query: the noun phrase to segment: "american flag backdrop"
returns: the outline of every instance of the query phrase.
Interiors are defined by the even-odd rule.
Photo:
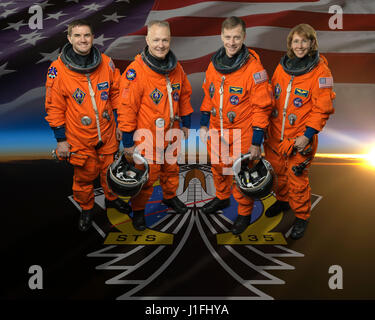
[[[49,150],[56,144],[44,118],[44,82],[48,66],[58,55],[63,45],[67,42],[66,35],[67,24],[74,19],[85,18],[94,24],[95,45],[114,60],[121,72],[145,45],[146,23],[151,20],[168,20],[171,26],[172,38],[171,47],[187,73],[193,88],[192,104],[194,108],[193,127],[199,128],[199,107],[204,95],[201,87],[211,55],[221,46],[220,33],[222,20],[232,15],[241,17],[246,23],[247,31],[245,44],[259,54],[270,77],[286,49],[286,38],[290,28],[300,23],[309,23],[317,30],[320,52],[327,57],[334,78],[337,97],[335,104],[336,112],[329,121],[321,136],[321,151],[361,153],[365,147],[375,143],[375,0],[314,0],[310,1],[228,0],[207,1],[195,0],[111,0],[99,1],[77,0],[48,0],[44,1],[0,1],[0,153],[27,152]],[[34,13],[29,13],[29,8],[37,3],[43,10],[43,29],[31,29],[28,22]],[[339,6],[343,11],[343,29],[331,29],[330,20],[335,19],[334,12],[329,13],[331,6]]]

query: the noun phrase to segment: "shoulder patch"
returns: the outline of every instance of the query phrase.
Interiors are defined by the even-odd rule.
[[[111,60],[113,59],[110,59],[109,64],[109,66],[114,73],[115,70],[115,66],[113,61]]]
[[[126,73],[126,77],[129,81],[133,81],[136,77],[136,71],[133,69],[129,69]]]
[[[333,78],[331,77],[322,77],[318,79],[319,83],[319,88],[332,88],[333,86]]]
[[[268,80],[268,75],[266,71],[266,70],[263,69],[262,71],[258,72],[253,74],[253,78],[256,85],[257,84],[262,83]]]
[[[51,66],[48,70],[48,73],[47,74],[49,78],[53,79],[57,77],[57,71],[56,67]]]

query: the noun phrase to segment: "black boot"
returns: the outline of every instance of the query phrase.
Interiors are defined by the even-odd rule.
[[[134,228],[139,231],[144,231],[146,228],[146,223],[145,219],[144,210],[139,210],[137,211],[133,211],[133,215],[132,222]]]
[[[303,236],[308,224],[308,220],[300,219],[301,218],[296,218],[295,222],[294,222],[292,231],[290,236],[293,240],[297,240],[303,237]]]
[[[84,231],[86,231],[91,227],[93,218],[93,209],[88,209],[90,210],[82,210],[79,218],[79,222],[78,224],[79,230]]]
[[[290,209],[289,203],[284,201],[277,200],[277,201],[266,210],[265,215],[265,216],[269,217],[273,217],[277,215],[283,211],[286,211]]]
[[[250,223],[251,217],[250,215],[245,216],[241,215],[238,215],[231,229],[232,234],[236,235],[240,234],[246,230]]]
[[[202,207],[201,208],[201,212],[205,214],[216,213],[216,211],[226,208],[230,206],[230,198],[225,199],[221,200],[219,198],[215,197],[214,199],[207,203]]]
[[[188,207],[176,196],[170,199],[163,199],[162,202],[163,203],[168,206],[172,208],[177,214],[184,214],[188,211]]]
[[[130,205],[126,202],[119,198],[118,198],[114,200],[108,200],[106,197],[105,200],[105,204],[107,209],[110,208],[114,208],[121,212],[122,213],[128,214],[131,213],[132,210]]]

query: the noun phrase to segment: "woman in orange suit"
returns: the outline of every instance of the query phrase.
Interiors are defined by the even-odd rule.
[[[277,200],[266,212],[266,216],[271,217],[277,215],[282,211],[291,208],[294,212],[296,217],[291,234],[291,239],[298,239],[303,236],[309,221],[311,206],[311,191],[309,183],[308,171],[317,149],[318,141],[318,134],[324,127],[330,115],[334,113],[333,102],[335,95],[333,88],[333,79],[326,58],[319,54],[317,37],[314,29],[309,24],[301,24],[294,27],[290,32],[287,38],[287,53],[283,56],[272,77],[273,97],[273,108],[268,129],[265,145],[265,152],[267,160],[271,163],[278,177],[278,183],[276,191]]]

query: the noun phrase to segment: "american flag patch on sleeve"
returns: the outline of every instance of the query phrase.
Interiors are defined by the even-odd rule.
[[[319,79],[319,88],[332,88],[333,86],[333,78],[331,77],[322,77],[320,78]]]
[[[264,70],[261,71],[253,74],[254,81],[256,85],[257,84],[264,82],[268,80],[268,76],[266,70],[262,69]]]

